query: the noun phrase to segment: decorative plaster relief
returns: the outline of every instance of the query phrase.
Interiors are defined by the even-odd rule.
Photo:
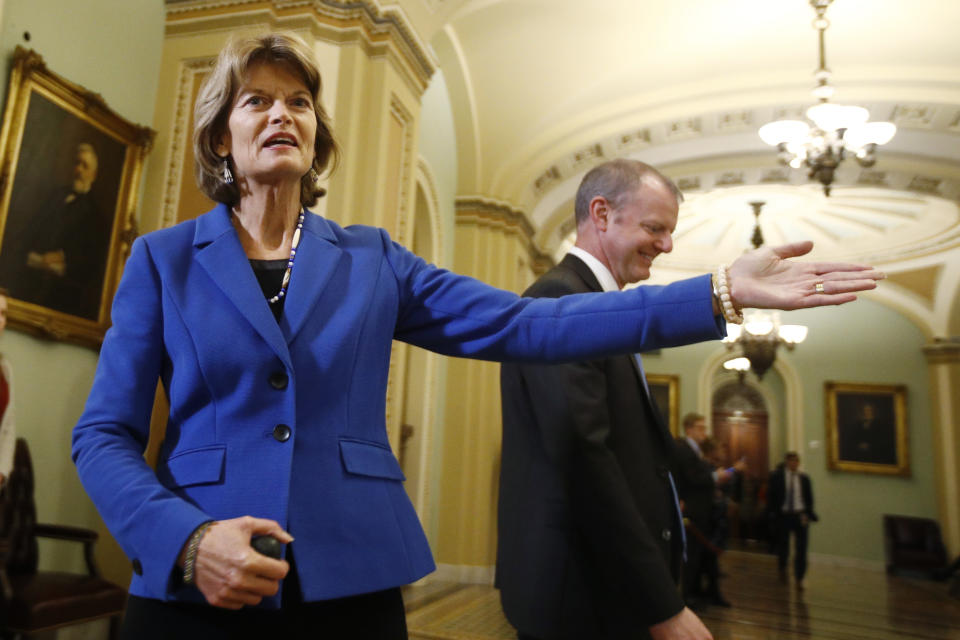
[[[894,107],[891,119],[898,127],[906,128],[925,129],[930,129],[937,110],[931,105],[898,105]]]
[[[670,141],[693,138],[702,135],[703,131],[702,119],[698,117],[677,121],[673,121],[668,124],[666,138]]]
[[[590,146],[579,151],[574,154],[574,166],[578,167],[583,164],[589,162],[592,164],[596,161],[602,160],[604,156],[602,145],[598,143]]]
[[[646,128],[621,135],[618,140],[617,148],[622,151],[633,150],[645,147],[651,145],[651,136],[650,129]]]
[[[887,186],[886,172],[865,169],[861,172],[857,182],[858,185],[871,186]]]
[[[537,193],[544,193],[554,184],[560,181],[562,177],[560,171],[556,165],[553,165],[534,181],[534,188]]]
[[[717,119],[716,127],[717,131],[727,133],[749,129],[752,129],[754,120],[752,111],[747,110],[733,112],[720,114]]]
[[[949,125],[948,126],[948,130],[954,132],[960,132],[960,111],[956,111]]]
[[[909,190],[923,193],[927,193],[936,195],[940,195],[939,188],[942,181],[941,179],[925,176],[918,175],[913,177],[908,187]]]

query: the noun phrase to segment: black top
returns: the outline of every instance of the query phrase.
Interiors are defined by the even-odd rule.
[[[264,260],[250,259],[249,261],[263,293],[267,300],[276,295],[280,290],[288,261],[287,259],[278,259]],[[282,298],[275,303],[269,305],[274,316],[278,323],[282,314],[285,298]]]

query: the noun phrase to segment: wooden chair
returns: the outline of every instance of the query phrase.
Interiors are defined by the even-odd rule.
[[[933,519],[889,514],[883,516],[884,541],[887,573],[896,575],[932,577],[940,570],[947,566],[947,555],[941,536],[939,524]]]
[[[34,478],[29,450],[25,440],[21,437],[16,443],[13,469],[0,496],[0,621],[4,638],[18,637],[27,638],[39,633],[65,626],[110,617],[110,639],[115,640],[118,635],[120,617],[125,607],[126,590],[101,578],[94,560],[94,544],[98,536],[96,532],[75,527],[37,523],[34,496]],[[54,571],[38,571],[38,536],[82,543],[88,574],[78,574]]]

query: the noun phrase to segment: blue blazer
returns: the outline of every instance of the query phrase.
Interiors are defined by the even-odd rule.
[[[433,266],[391,241],[385,230],[363,226],[342,227],[308,212],[281,321],[274,320],[232,225],[228,207],[220,205],[198,218],[141,237],[134,244],[112,307],[113,327],[106,333],[88,405],[73,432],[73,457],[82,481],[106,523],[134,565],[131,594],[158,599],[203,602],[199,590],[182,586],[174,563],[191,532],[203,521],[249,515],[276,520],[293,535],[302,592],[309,602],[390,588],[414,581],[435,569],[427,541],[402,485],[403,474],[389,446],[385,424],[385,401],[391,343],[394,338],[448,355],[506,361],[556,362],[696,342],[723,334],[712,313],[709,277],[705,276],[663,287],[643,287],[620,293],[575,295],[559,299],[526,299]],[[162,381],[170,406],[168,426],[155,472],[143,461],[157,379]],[[279,607],[280,593],[261,606]]]

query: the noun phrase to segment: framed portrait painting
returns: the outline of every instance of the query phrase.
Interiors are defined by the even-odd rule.
[[[904,476],[910,476],[906,386],[900,385],[885,385],[826,382],[825,387],[826,419],[826,432],[828,448],[828,468],[834,470]]]
[[[8,320],[11,327],[47,337],[98,347],[110,322],[109,309],[122,266],[136,233],[135,214],[137,193],[144,159],[152,144],[154,132],[123,119],[106,105],[101,97],[49,71],[38,53],[18,47],[15,53],[0,140],[0,286],[9,292]]]
[[[664,421],[668,425],[671,434],[675,437],[680,436],[679,413],[679,377],[675,375],[646,374],[650,394],[658,408]]]

